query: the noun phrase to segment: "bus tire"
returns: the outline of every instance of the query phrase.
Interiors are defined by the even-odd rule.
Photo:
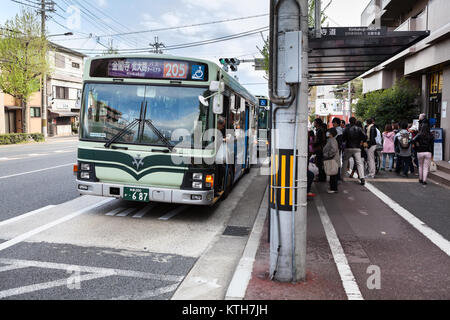
[[[233,187],[233,180],[232,167],[230,167],[227,174],[226,184],[224,192],[222,199],[225,200],[231,192],[231,191]]]

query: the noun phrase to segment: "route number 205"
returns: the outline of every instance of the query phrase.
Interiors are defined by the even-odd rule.
[[[184,63],[170,62],[165,62],[164,65],[164,78],[177,79],[186,79],[187,77],[189,65]]]

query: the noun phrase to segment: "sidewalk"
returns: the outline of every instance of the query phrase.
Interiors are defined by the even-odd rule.
[[[395,173],[381,172],[377,179],[369,180],[366,187],[360,186],[356,180],[349,180],[339,185],[339,193],[332,195],[325,193],[328,185],[323,183],[315,183],[313,187],[318,194],[317,198],[308,202],[307,273],[305,282],[296,284],[271,281],[269,277],[270,249],[268,239],[268,220],[266,216],[244,300],[345,300],[351,298],[348,288],[350,283],[355,285],[362,298],[367,300],[426,299],[450,299],[450,216],[447,211],[450,206],[450,189],[430,182],[426,187],[419,184],[416,176],[412,176],[408,179],[398,177]],[[414,222],[408,221],[392,208],[400,212],[400,208],[420,219],[419,230],[414,226]],[[336,241],[329,239],[329,227],[322,223],[323,214],[328,215],[337,236]],[[374,288],[371,284],[374,265],[380,272],[380,288]],[[369,190],[375,190],[388,196],[396,206],[390,206]],[[341,247],[345,257],[336,257],[336,245]],[[345,262],[349,268],[351,274],[343,274]]]

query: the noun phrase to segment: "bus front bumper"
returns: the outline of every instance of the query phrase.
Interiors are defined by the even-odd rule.
[[[194,190],[170,189],[162,188],[149,187],[115,184],[83,181],[77,180],[77,188],[81,195],[88,195],[108,197],[123,198],[124,191],[124,187],[129,187],[144,188],[149,190],[149,201],[152,202],[175,203],[183,204],[202,205],[213,205],[216,201],[213,190],[202,190],[198,191]]]

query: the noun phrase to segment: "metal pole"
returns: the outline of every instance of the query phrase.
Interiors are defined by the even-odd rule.
[[[300,25],[302,33],[302,59],[301,63],[302,67],[302,81],[298,89],[297,98],[297,116],[298,126],[296,143],[297,143],[298,158],[297,177],[298,177],[297,202],[298,207],[294,214],[295,220],[295,243],[295,269],[296,271],[294,281],[304,281],[306,277],[307,223],[307,181],[308,159],[308,90],[309,86],[308,81],[309,77],[308,64],[309,39],[308,34],[308,0],[299,0],[301,11]],[[320,0],[315,2],[319,4],[319,27],[320,25]],[[320,26],[318,31],[321,33]]]
[[[315,37],[317,38],[321,38],[321,0],[315,0]],[[308,17],[307,18],[308,20]]]
[[[352,100],[352,93],[351,91],[352,87],[351,82],[348,82],[348,108],[349,112],[347,115],[347,110],[345,110],[345,114],[347,119],[345,120],[347,124],[348,123],[348,119],[352,116],[352,110],[351,106]],[[349,115],[348,117],[346,116]]]
[[[42,77],[42,93],[41,97],[42,111],[42,132],[45,140],[48,137],[47,124],[47,75],[45,72]],[[41,0],[41,35],[43,39],[45,39],[46,23],[46,0]],[[43,53],[43,55],[46,56],[46,52]]]

